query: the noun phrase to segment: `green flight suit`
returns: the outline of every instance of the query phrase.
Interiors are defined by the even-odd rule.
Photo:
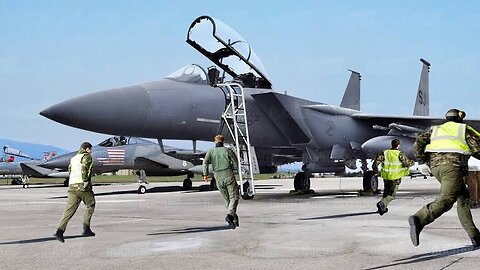
[[[77,210],[81,201],[85,204],[87,208],[83,220],[83,227],[90,227],[90,223],[95,207],[95,199],[94,194],[92,189],[91,176],[91,169],[93,161],[92,156],[85,151],[81,150],[77,153],[81,154],[85,154],[81,160],[81,169],[82,179],[85,184],[73,184],[69,185],[68,191],[67,206],[63,214],[63,216],[58,227],[58,229],[65,231],[68,223],[73,216]],[[69,168],[70,171],[70,165]]]
[[[479,237],[480,233],[473,221],[470,209],[469,193],[464,181],[464,177],[467,173],[469,156],[458,153],[448,152],[425,152],[425,148],[430,142],[432,131],[420,134],[417,138],[413,148],[416,157],[419,163],[427,163],[431,169],[432,173],[441,184],[440,192],[434,201],[421,208],[415,215],[419,220],[421,228],[431,223],[437,218],[452,208],[455,202],[457,202],[457,211],[458,217],[462,226],[470,238]],[[476,158],[480,158],[480,138],[475,131],[471,127],[467,126],[465,133],[465,141],[471,151],[471,155]]]
[[[223,144],[217,144],[216,147],[209,150],[206,155],[203,162],[203,175],[208,175],[208,165],[211,164],[216,182],[217,186],[225,201],[225,204],[229,215],[236,216],[236,212],[239,200],[239,187],[235,179],[233,171],[237,169],[238,165],[238,161],[233,151],[227,148],[223,147]]]

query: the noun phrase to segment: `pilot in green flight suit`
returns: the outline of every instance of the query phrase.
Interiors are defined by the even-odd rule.
[[[397,138],[391,141],[391,149],[386,150],[377,155],[372,167],[374,175],[378,175],[378,165],[382,163],[381,176],[384,180],[384,188],[383,197],[377,204],[378,213],[382,215],[389,211],[387,207],[394,199],[397,192],[403,176],[409,175],[409,167],[413,166],[414,162],[408,159],[404,153],[399,150],[400,142]]]
[[[67,207],[64,213],[57,230],[54,235],[60,242],[64,243],[64,238],[63,234],[65,231],[68,223],[75,213],[82,201],[87,207],[83,220],[83,231],[82,236],[95,236],[95,233],[92,232],[90,228],[90,223],[95,207],[95,201],[94,194],[92,189],[91,176],[93,161],[91,154],[92,145],[85,141],[81,146],[79,151],[71,160],[69,166],[69,185],[68,192]]]
[[[214,137],[215,147],[209,150],[206,155],[203,162],[203,170],[204,180],[208,182],[208,174],[209,164],[211,164],[217,186],[222,195],[223,195],[228,213],[225,219],[228,223],[230,228],[235,229],[236,226],[239,226],[239,220],[236,212],[239,199],[239,187],[235,179],[234,173],[233,171],[238,169],[238,163],[237,158],[233,152],[233,151],[223,146],[224,138],[221,134]]]
[[[415,246],[419,246],[419,236],[422,229],[444,213],[452,208],[455,202],[457,203],[457,211],[460,222],[463,228],[471,239],[472,245],[476,247],[480,246],[480,233],[473,221],[470,209],[469,194],[463,178],[467,174],[468,168],[468,160],[470,156],[480,159],[480,134],[473,128],[463,123],[465,112],[455,109],[450,109],[446,114],[446,118],[447,122],[441,125],[435,126],[429,131],[421,134],[417,138],[413,149],[417,159],[420,164],[425,163],[431,168],[431,172],[441,184],[440,192],[434,201],[426,205],[422,208],[414,215],[409,217],[410,230],[410,234],[412,242]]]

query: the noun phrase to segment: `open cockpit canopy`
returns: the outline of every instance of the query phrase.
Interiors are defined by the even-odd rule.
[[[248,44],[237,32],[221,21],[208,16],[201,16],[194,20],[188,31],[187,38],[187,42],[235,79],[241,81],[245,86],[255,88],[264,88],[271,89],[272,84],[268,78],[263,64],[253,50]],[[208,75],[210,83],[214,83],[219,77],[219,72],[213,68],[209,68]]]

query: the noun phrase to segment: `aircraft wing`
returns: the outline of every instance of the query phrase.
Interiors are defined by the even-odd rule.
[[[158,154],[156,154],[138,157],[137,156],[136,160],[140,160],[152,162],[164,168],[166,168],[174,170],[185,170],[194,166],[192,163],[184,160],[177,159],[166,154],[162,153]]]
[[[43,178],[47,177],[62,178],[68,178],[68,172],[61,172],[57,170],[47,169],[42,167],[35,164],[27,163],[20,163],[21,168],[24,174],[33,177]]]
[[[404,116],[388,115],[370,114],[361,113],[357,113],[350,116],[355,119],[369,121],[376,124],[391,123],[395,123],[410,124],[414,126],[418,126],[429,127],[433,125],[443,124],[445,122],[445,118],[432,117],[428,116]],[[467,124],[478,130],[480,127],[480,119],[470,119],[463,121]]]

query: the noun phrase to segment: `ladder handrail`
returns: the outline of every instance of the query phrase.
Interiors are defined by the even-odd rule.
[[[225,112],[222,115],[222,119],[226,125],[230,134],[234,141],[235,152],[237,156],[240,181],[241,185],[240,186],[241,194],[244,195],[245,193],[243,185],[245,180],[249,182],[252,195],[255,194],[253,171],[253,164],[251,152],[251,146],[249,136],[248,122],[243,87],[237,83],[225,83],[216,85],[222,88],[225,87],[229,94],[227,98],[229,102],[226,106]],[[245,128],[245,132],[243,132],[238,122],[238,117],[242,117],[243,123]],[[233,120],[233,127],[230,126],[229,119]],[[239,89],[239,94],[235,89]],[[246,149],[241,149],[243,145]],[[246,158],[243,154],[242,153],[246,154]],[[244,171],[245,168],[247,172]],[[247,168],[243,167],[247,166]]]

